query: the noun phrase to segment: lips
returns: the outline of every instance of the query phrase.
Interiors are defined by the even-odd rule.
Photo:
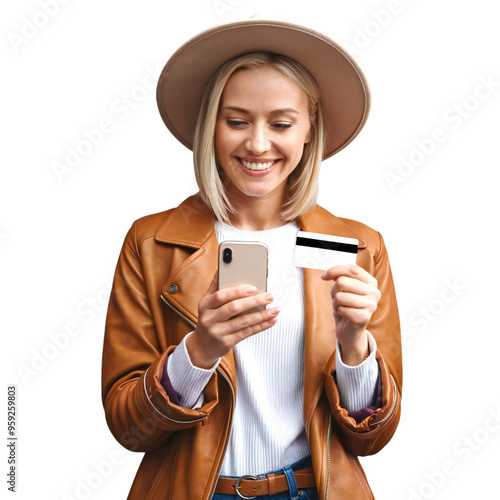
[[[261,171],[269,169],[274,163],[278,161],[279,160],[273,160],[265,162],[254,162],[239,158],[240,161],[244,166],[246,168],[253,171]]]

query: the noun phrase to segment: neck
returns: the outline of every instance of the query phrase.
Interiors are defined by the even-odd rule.
[[[270,194],[264,197],[248,196],[240,192],[230,195],[231,202],[235,210],[235,214],[230,217],[231,224],[235,227],[239,229],[251,231],[260,231],[275,228],[285,225],[286,221],[282,218],[280,212],[283,202],[284,196],[282,192]]]

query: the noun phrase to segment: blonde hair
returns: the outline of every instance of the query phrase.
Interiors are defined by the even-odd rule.
[[[216,159],[215,142],[215,129],[220,100],[225,86],[230,77],[237,71],[257,69],[270,66],[289,78],[307,94],[309,117],[311,125],[309,142],[304,145],[304,152],[298,165],[288,177],[286,199],[281,211],[282,218],[287,222],[294,221],[314,207],[317,200],[319,171],[323,155],[324,143],[324,123],[319,100],[319,88],[310,73],[300,64],[285,56],[263,52],[253,52],[232,59],[223,64],[213,75],[205,90],[198,115],[193,147],[193,156],[196,179],[203,200],[209,206],[220,221],[230,224],[229,215],[234,213],[224,185],[223,172]]]

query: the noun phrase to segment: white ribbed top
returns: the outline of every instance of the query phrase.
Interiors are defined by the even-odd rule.
[[[309,449],[304,429],[303,406],[304,325],[304,298],[302,269],[293,266],[293,254],[298,226],[292,223],[273,229],[262,231],[243,231],[216,221],[215,228],[219,243],[226,240],[259,241],[268,245],[268,290],[276,298],[268,307],[278,306],[281,310],[277,323],[267,330],[246,339],[235,346],[234,350],[237,378],[237,397],[232,429],[221,472],[222,475],[259,474],[286,466],[308,455]]]
[[[268,247],[268,291],[274,294],[275,301],[267,307],[279,306],[281,310],[277,323],[267,330],[243,340],[234,347],[237,382],[237,395],[230,437],[220,473],[226,476],[257,475],[283,467],[299,460],[310,453],[305,433],[303,411],[304,334],[304,297],[302,269],[293,266],[293,256],[298,225],[291,223],[266,231],[244,231],[216,221],[215,226],[216,235],[219,243],[229,240],[264,242]],[[203,404],[203,390],[218,363],[207,371],[191,365],[184,340],[167,360],[167,371],[172,385],[184,407],[197,408]],[[345,394],[349,410],[362,408],[371,404],[378,373],[377,363],[374,356],[376,345],[370,334],[371,355],[359,367],[337,367],[337,378],[342,377],[338,390]],[[337,363],[343,364],[337,356]]]

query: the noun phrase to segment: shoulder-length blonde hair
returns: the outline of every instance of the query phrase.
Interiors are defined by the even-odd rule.
[[[227,195],[222,174],[224,174],[216,158],[215,143],[215,129],[220,100],[225,86],[230,77],[237,71],[257,69],[270,66],[289,78],[307,94],[309,118],[311,124],[310,141],[304,145],[304,151],[300,162],[288,178],[286,198],[281,211],[282,218],[287,222],[294,221],[314,207],[317,200],[319,171],[323,155],[324,141],[324,123],[319,98],[319,88],[311,75],[303,66],[292,59],[285,56],[263,52],[253,52],[232,59],[223,64],[213,75],[205,90],[198,115],[193,146],[193,154],[196,179],[202,198],[220,221],[230,224],[229,216],[234,210]]]

